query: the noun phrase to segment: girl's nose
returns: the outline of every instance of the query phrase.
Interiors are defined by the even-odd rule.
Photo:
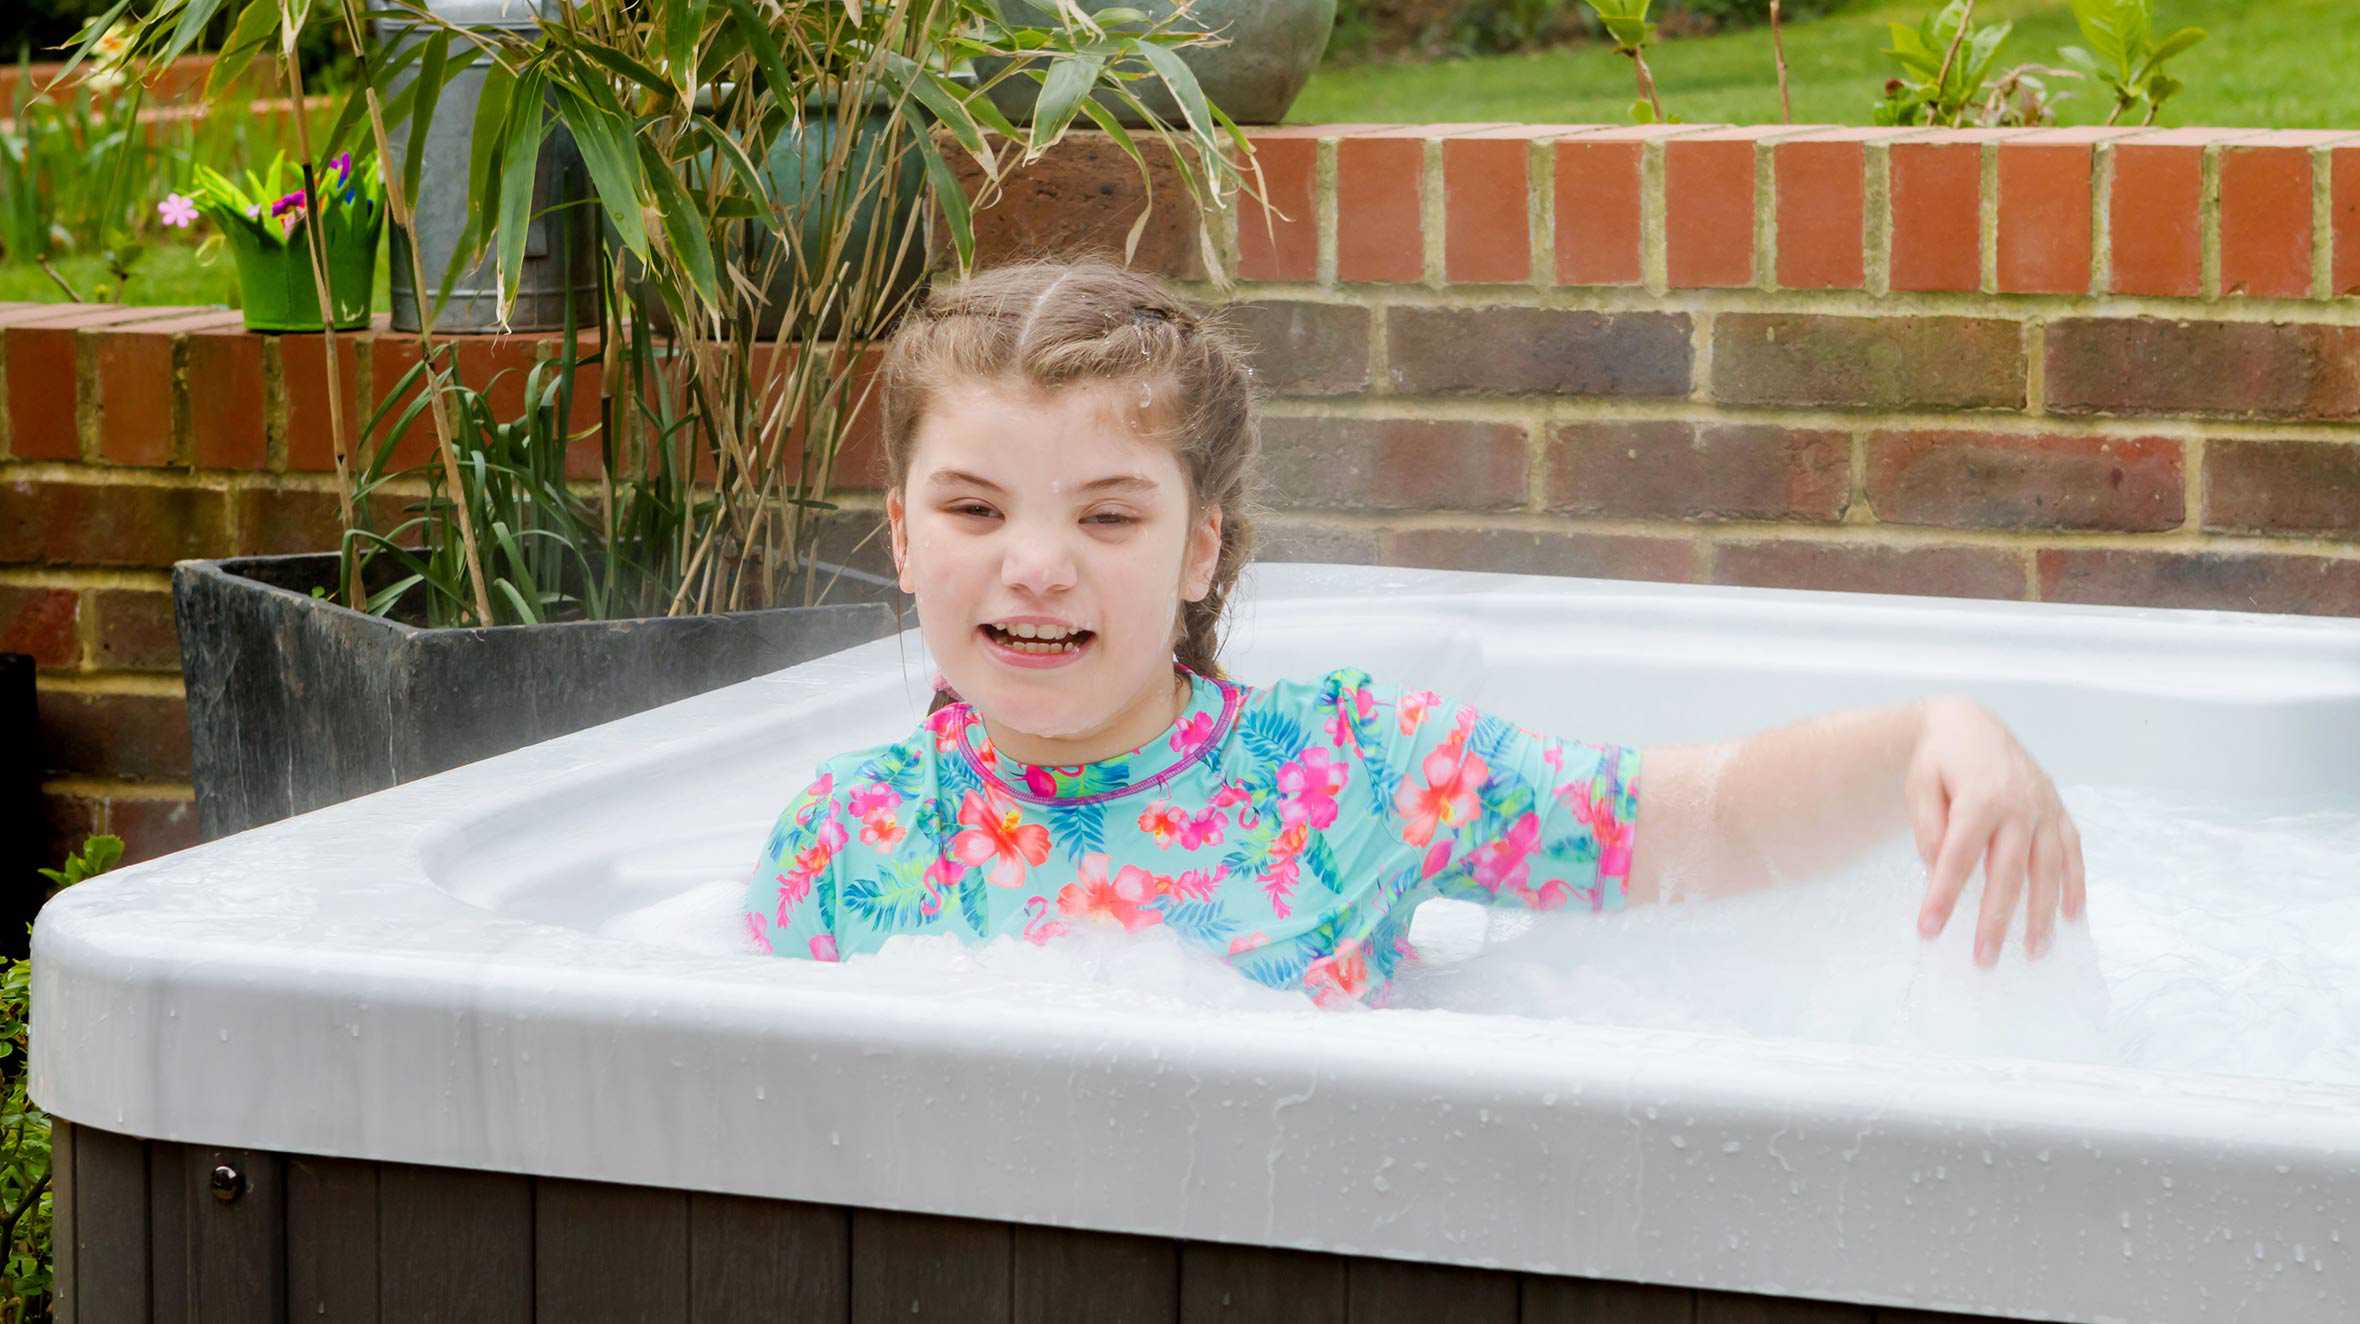
[[[1070,546],[1058,530],[1040,529],[1012,529],[1003,554],[1002,575],[1004,585],[1039,594],[1048,594],[1072,588],[1077,578],[1075,562]]]

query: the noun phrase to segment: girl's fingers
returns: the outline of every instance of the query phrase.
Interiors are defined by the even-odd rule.
[[[2023,884],[2031,836],[2019,820],[2009,819],[1995,832],[1986,866],[1986,885],[1983,893],[1974,960],[1980,965],[1991,966],[1997,963]]]
[[[2080,919],[2086,908],[2084,860],[2080,835],[2069,812],[2060,811],[2060,841],[2065,855],[2066,877],[2062,900],[2062,912],[2065,919],[2071,921]]]
[[[2052,822],[2041,825],[2034,834],[2028,885],[2026,944],[2028,956],[2036,960],[2049,949],[2053,936],[2056,908],[2065,877],[2064,852],[2057,826]]]
[[[1937,857],[1919,920],[1920,933],[1929,939],[1941,933],[1977,860],[1984,855],[1997,815],[1987,802],[1964,802],[1953,799],[1950,804],[1943,843]]]

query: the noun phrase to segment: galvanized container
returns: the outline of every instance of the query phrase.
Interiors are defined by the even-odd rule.
[[[515,300],[505,323],[499,317],[496,261],[489,253],[471,269],[460,273],[435,324],[439,331],[539,330],[565,327],[569,305],[576,325],[594,321],[599,297],[591,185],[570,133],[555,125],[544,142],[536,171],[532,209]],[[415,332],[422,322],[422,303],[430,308],[472,213],[468,167],[476,109],[487,70],[480,58],[449,79],[430,117],[414,217],[424,277],[412,275],[407,235],[393,228],[389,279],[393,328]],[[537,30],[546,0],[427,0],[425,8],[450,22],[472,28]],[[376,30],[380,46],[390,53],[403,41],[420,39],[418,25],[395,19],[379,19]],[[411,123],[395,127],[393,145],[398,159],[406,153]],[[451,51],[454,61],[474,48],[460,44]]]

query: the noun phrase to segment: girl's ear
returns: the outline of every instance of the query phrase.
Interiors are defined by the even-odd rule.
[[[898,586],[904,593],[915,594],[914,576],[909,568],[907,514],[901,488],[896,486],[888,490],[885,506],[889,524],[891,549],[896,568]]]
[[[1223,521],[1222,511],[1216,506],[1208,509],[1191,532],[1183,575],[1183,598],[1189,602],[1200,601],[1209,594],[1221,553]]]

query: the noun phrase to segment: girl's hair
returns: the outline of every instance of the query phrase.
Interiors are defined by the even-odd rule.
[[[1014,379],[1048,390],[1085,381],[1144,379],[1172,386],[1173,443],[1190,487],[1191,523],[1209,506],[1222,512],[1221,544],[1210,590],[1202,600],[1184,604],[1174,657],[1205,677],[1221,678],[1217,656],[1226,600],[1253,547],[1253,526],[1248,507],[1260,446],[1251,375],[1241,348],[1223,324],[1157,279],[1093,257],[1077,260],[1016,262],[979,272],[957,284],[940,284],[906,316],[887,346],[883,365],[884,443],[889,485],[903,486],[921,421],[945,388],[964,381],[990,383]]]

